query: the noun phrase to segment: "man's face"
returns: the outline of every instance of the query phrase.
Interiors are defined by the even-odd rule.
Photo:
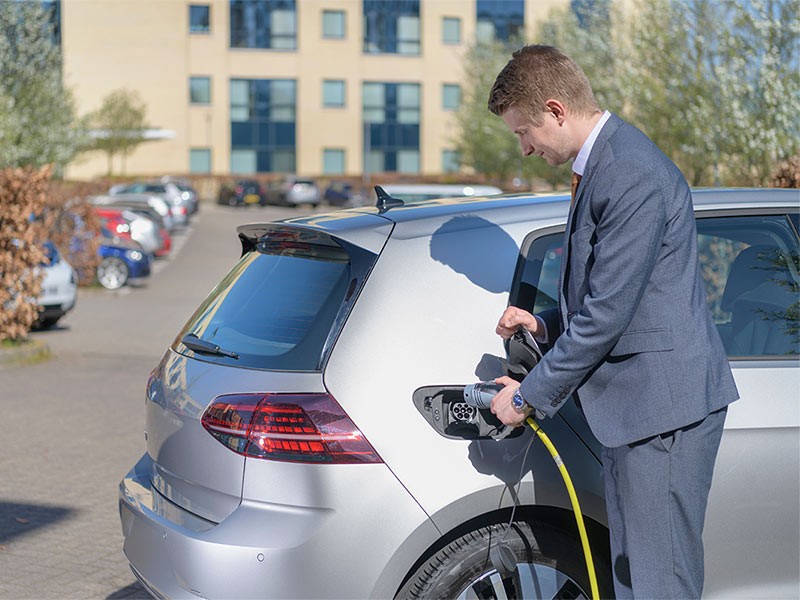
[[[566,133],[559,119],[551,112],[543,112],[543,123],[537,127],[532,123],[531,119],[516,107],[510,107],[501,116],[508,127],[518,138],[523,156],[538,156],[542,158],[551,166],[557,166],[565,163],[573,158],[570,152]]]

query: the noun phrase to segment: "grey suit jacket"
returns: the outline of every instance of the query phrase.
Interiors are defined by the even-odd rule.
[[[541,313],[553,346],[521,384],[521,392],[529,403],[551,417],[572,394],[576,393],[591,430],[606,447],[617,447],[691,424],[739,398],[723,346],[709,311],[697,256],[696,228],[688,185],[679,170],[642,132],[613,115],[603,127],[593,147],[570,214],[564,240],[559,309]]]

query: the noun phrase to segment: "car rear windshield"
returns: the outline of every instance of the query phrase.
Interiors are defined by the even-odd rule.
[[[254,251],[247,252],[198,309],[176,341],[175,350],[187,354],[192,351],[179,342],[188,334],[194,334],[203,341],[218,346],[221,352],[195,352],[195,358],[236,366],[274,370],[313,371],[321,367],[328,341],[358,286],[350,254],[337,243],[308,243],[282,238],[274,240],[268,238],[257,242]]]

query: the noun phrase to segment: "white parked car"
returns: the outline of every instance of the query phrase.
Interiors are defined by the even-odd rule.
[[[68,312],[74,308],[77,298],[78,278],[74,269],[60,253],[52,242],[45,242],[48,263],[41,266],[44,276],[41,286],[41,291],[37,301],[39,309],[39,314],[34,326],[38,328],[45,328],[53,326]]]

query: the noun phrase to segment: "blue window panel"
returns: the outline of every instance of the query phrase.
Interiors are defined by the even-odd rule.
[[[253,146],[255,142],[255,138],[252,123],[250,122],[231,122],[231,141],[232,147],[248,147]]]
[[[296,49],[296,4],[295,0],[230,0],[230,46],[234,48],[284,49]]]
[[[257,168],[258,172],[271,172],[271,156],[270,152],[262,150],[258,150],[256,154],[257,163]]]
[[[273,124],[274,130],[274,139],[272,143],[274,146],[281,147],[294,147],[296,142],[296,131],[295,122],[282,122]]]
[[[399,146],[405,148],[419,148],[420,141],[419,130],[419,125],[404,124],[399,126],[400,130],[400,135]]]
[[[492,30],[491,38],[500,41],[508,41],[512,38],[523,33],[524,27],[524,0],[477,0],[476,5],[479,37],[483,38],[488,37],[481,33],[488,28]]]
[[[392,151],[385,151],[384,154],[384,168],[386,172],[397,172],[397,157],[396,152]]]
[[[206,33],[210,32],[210,5],[189,5],[189,29],[190,33]]]
[[[363,0],[364,38],[364,53],[386,53],[419,54],[420,48],[420,29],[419,25],[420,5],[419,0]]]

